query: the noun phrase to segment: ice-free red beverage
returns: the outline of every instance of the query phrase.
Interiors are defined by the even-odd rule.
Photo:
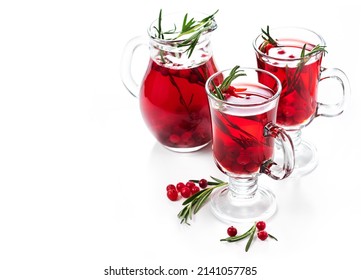
[[[151,60],[143,81],[140,93],[140,105],[144,120],[159,142],[170,148],[186,148],[197,147],[205,145],[211,141],[211,123],[207,96],[205,90],[205,83],[209,76],[218,71],[211,57],[207,62],[199,66],[192,68],[169,68],[156,63],[155,61]]]
[[[273,97],[274,93],[270,88],[261,85],[247,84],[243,84],[238,87],[233,85],[235,89],[234,93],[226,96],[226,102],[234,104],[233,106],[223,105],[219,108],[211,106],[213,133],[213,152],[215,160],[219,168],[224,172],[228,174],[246,175],[256,173],[260,170],[261,165],[266,161],[272,158],[274,143],[274,138],[265,136],[265,126],[271,122],[275,122],[276,118],[276,110],[277,106],[273,105],[264,106],[256,104],[262,104]]]
[[[316,46],[305,42],[290,40],[282,40],[280,39],[276,41],[278,45],[266,49],[267,59],[257,54],[257,64],[259,68],[269,71],[278,77],[282,84],[282,91],[279,103],[277,117],[277,124],[287,127],[298,126],[309,123],[315,114],[317,106],[317,91],[322,58],[322,53],[317,55],[300,59],[303,46],[306,45],[305,52],[307,54]],[[267,77],[263,78],[261,73],[259,81],[267,83]]]

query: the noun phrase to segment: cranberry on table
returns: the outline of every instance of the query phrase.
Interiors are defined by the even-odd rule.
[[[187,187],[191,189],[192,187],[196,186],[194,182],[190,181],[189,181],[184,185]]]
[[[208,181],[205,179],[201,179],[201,181],[200,179],[198,183],[200,187],[200,188],[204,189],[205,188],[208,186]]]
[[[256,224],[256,226],[259,231],[263,231],[266,227],[266,223],[263,221],[258,221]]]
[[[191,196],[191,192],[190,188],[186,187],[183,187],[180,192],[182,197],[185,198],[187,198]]]
[[[179,182],[178,184],[177,182],[176,189],[180,192],[182,188],[186,187],[186,186],[183,182]]]
[[[191,192],[192,195],[199,192],[200,190],[201,189],[197,186],[195,185],[190,188]]]
[[[167,184],[166,190],[168,191],[172,189],[176,190],[176,188],[173,184],[169,184],[168,186]]]
[[[263,231],[259,231],[257,234],[258,238],[263,241],[267,239],[268,237],[268,233],[266,231],[262,230]]]
[[[178,200],[178,191],[174,188],[175,189],[171,189],[167,191],[167,197],[172,201],[174,201]]]
[[[231,237],[236,236],[237,234],[237,229],[235,227],[231,226],[227,229],[227,234]]]

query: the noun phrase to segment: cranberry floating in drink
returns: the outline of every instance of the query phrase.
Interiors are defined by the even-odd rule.
[[[318,163],[316,149],[313,145],[301,139],[301,129],[309,124],[315,117],[322,116],[332,117],[342,114],[346,97],[349,93],[349,85],[347,77],[341,70],[334,68],[327,69],[322,67],[322,59],[326,52],[326,44],[322,37],[313,31],[301,28],[293,28],[289,27],[270,29],[268,27],[253,41],[253,46],[256,52],[257,64],[259,68],[269,71],[278,77],[282,84],[282,91],[279,103],[277,115],[277,124],[283,127],[291,137],[295,146],[295,153],[296,161],[295,169],[292,175],[297,176],[305,175],[315,169]],[[335,104],[327,104],[318,102],[318,87],[320,82],[329,78],[333,78],[341,84],[339,92],[343,95],[339,102]],[[272,88],[273,82],[267,76],[260,74],[260,80]]]
[[[143,118],[148,127],[158,141],[168,149],[179,152],[190,152],[198,150],[206,146],[211,140],[211,125],[209,109],[205,87],[206,80],[217,71],[213,58],[210,42],[210,35],[217,27],[214,17],[216,13],[208,16],[200,14],[172,14],[163,16],[161,10],[159,16],[150,26],[148,30],[148,37],[150,52],[150,58],[146,72],[140,85],[136,84],[131,73],[131,66],[135,49],[144,43],[144,38],[138,37],[128,42],[123,55],[122,72],[123,82],[129,91],[135,96],[139,95],[140,107]]]
[[[212,149],[215,162],[218,168],[229,177],[229,185],[223,188],[218,189],[212,194],[211,203],[211,209],[218,218],[226,222],[252,222],[266,219],[273,215],[276,210],[276,203],[274,195],[268,188],[258,185],[258,176],[263,173],[277,180],[284,179],[291,174],[294,164],[294,155],[292,142],[283,129],[275,125],[277,108],[281,90],[281,83],[274,75],[261,69],[243,68],[237,66],[232,69],[218,72],[208,79],[206,86],[210,107],[212,123],[213,141]],[[276,163],[273,159],[275,139],[281,144],[284,158]],[[259,81],[259,75],[265,75],[272,83],[272,88]]]

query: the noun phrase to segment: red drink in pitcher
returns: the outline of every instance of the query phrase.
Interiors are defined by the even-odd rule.
[[[239,104],[243,108],[231,107],[226,107],[222,109],[211,108],[213,131],[213,151],[216,162],[218,166],[223,172],[241,175],[253,174],[259,172],[260,168],[264,162],[271,159],[273,154],[274,138],[265,136],[264,129],[267,124],[276,120],[276,106],[258,107],[250,106],[253,104],[262,104],[273,97],[274,92],[268,88],[260,85],[251,85],[243,84],[239,88],[233,84],[234,95],[226,96],[225,102],[235,104]]]
[[[155,61],[151,61],[144,78],[140,92],[140,105],[144,120],[159,142],[168,147],[173,148],[180,148],[195,147],[205,145],[211,141],[211,123],[207,96],[205,92],[205,83],[208,77],[217,71],[212,57],[207,62],[199,66],[192,68],[168,68],[156,63]]]
[[[287,40],[277,40],[278,46],[274,46],[267,48],[265,54],[269,56],[268,61],[257,55],[257,64],[259,68],[269,71],[278,77],[282,84],[282,90],[277,115],[277,123],[285,127],[291,127],[306,124],[311,121],[316,112],[317,104],[317,91],[322,58],[322,54],[316,57],[306,57],[304,60],[300,59],[302,50],[305,45],[305,52],[309,52],[316,46],[302,42]]]

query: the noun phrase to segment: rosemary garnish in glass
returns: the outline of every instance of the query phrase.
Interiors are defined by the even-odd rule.
[[[269,29],[269,26],[267,26],[266,30],[265,30],[261,28],[262,33],[262,37],[264,40],[264,41],[260,47],[260,51],[262,52],[266,52],[266,46],[268,45],[277,46],[277,41],[271,37]]]
[[[191,56],[202,34],[208,31],[212,26],[214,22],[214,17],[218,10],[209,16],[206,17],[199,21],[192,18],[188,20],[188,12],[184,17],[182,24],[182,29],[179,31],[177,31],[177,27],[174,23],[174,29],[166,31],[162,31],[162,8],[159,13],[158,22],[158,27],[153,27],[157,32],[157,37],[160,39],[165,39],[165,35],[170,35],[175,34],[173,35],[177,35],[169,40],[177,40],[184,36],[190,36],[185,39],[180,41],[177,46],[180,47],[188,47],[185,52],[188,54],[188,58]]]
[[[211,178],[215,181],[208,181],[208,185],[210,186],[196,193],[187,199],[183,202],[184,207],[178,214],[178,218],[181,219],[181,223],[185,223],[189,225],[188,220],[192,219],[192,216],[197,213],[200,209],[207,201],[211,194],[214,189],[227,185],[228,183],[216,178],[211,176]],[[196,180],[190,180],[193,182],[197,183],[200,181]]]
[[[284,93],[284,97],[285,96],[290,92],[294,90],[294,88],[298,81],[301,74],[303,68],[310,59],[311,59],[312,55],[323,52],[323,54],[327,53],[326,46],[322,46],[318,45],[312,48],[312,50],[307,53],[306,52],[306,48],[307,44],[304,44],[300,55],[300,60],[297,65],[297,67],[292,78],[290,77],[289,76],[288,71],[289,73],[289,69],[286,64],[288,90]]]
[[[213,80],[211,80],[212,86],[213,84],[214,89],[212,92],[217,98],[221,100],[225,100],[225,98],[224,94],[229,88],[232,82],[233,81],[237,78],[241,76],[245,76],[246,74],[242,69],[238,69],[241,67],[237,65],[234,67],[233,67],[229,74],[218,87]]]

